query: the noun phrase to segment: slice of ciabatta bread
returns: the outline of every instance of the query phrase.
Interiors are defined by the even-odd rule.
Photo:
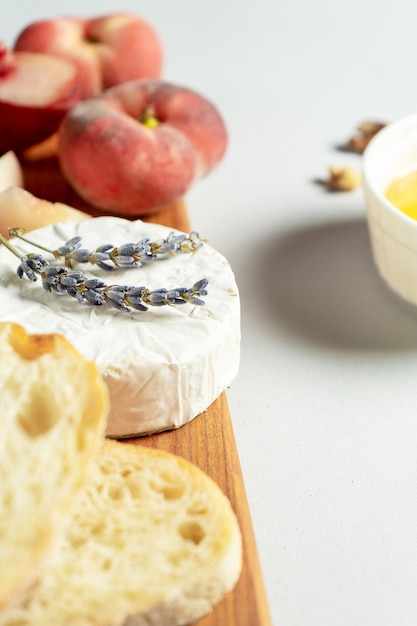
[[[237,581],[241,566],[241,537],[237,521],[228,500],[217,485],[198,468],[181,458],[162,451],[115,441],[106,441],[90,467],[90,476],[81,500],[64,535],[50,554],[40,575],[32,587],[26,600],[12,610],[5,624],[11,626],[177,626],[190,624],[211,611],[213,607]]]
[[[79,355],[70,343],[60,335],[28,335],[23,327],[12,323],[0,323],[0,501],[1,505],[0,526],[0,614],[31,576],[40,560],[68,516],[69,510],[84,481],[88,463],[101,445],[108,411],[108,393],[96,366]]]

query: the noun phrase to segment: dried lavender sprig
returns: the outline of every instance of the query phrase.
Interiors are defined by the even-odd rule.
[[[170,232],[167,237],[152,242],[149,238],[145,238],[136,243],[127,243],[117,247],[110,243],[101,245],[92,251],[81,247],[81,237],[77,235],[55,250],[50,250],[30,240],[22,234],[26,231],[19,228],[9,229],[9,235],[18,238],[53,254],[55,258],[64,258],[65,266],[73,268],[75,263],[88,263],[96,265],[105,270],[113,270],[114,266],[126,268],[140,267],[144,264],[169,255],[173,256],[178,252],[196,252],[204,243],[195,230],[188,234]]]
[[[26,277],[33,282],[41,277],[43,288],[48,292],[55,292],[68,295],[77,299],[81,303],[88,303],[95,306],[106,304],[111,308],[129,312],[134,310],[147,311],[149,306],[180,305],[188,302],[196,306],[204,305],[204,301],[200,298],[208,294],[206,289],[208,282],[205,278],[198,281],[190,288],[182,287],[169,290],[165,288],[151,290],[143,286],[108,285],[99,279],[95,278],[87,278],[81,271],[58,265],[52,265],[39,254],[33,254],[21,255],[11,243],[0,234],[0,241],[16,256],[20,258],[20,263],[17,269],[18,278]]]
[[[169,290],[163,288],[151,290],[143,286],[108,285],[99,279],[88,279],[78,270],[71,270],[62,266],[49,266],[40,272],[44,289],[49,292],[54,291],[67,294],[75,298],[81,303],[87,302],[95,306],[106,304],[111,308],[128,312],[134,310],[147,311],[149,306],[178,305],[189,303],[200,306],[205,304],[201,297],[207,294],[207,279],[202,279],[189,288],[182,287]]]

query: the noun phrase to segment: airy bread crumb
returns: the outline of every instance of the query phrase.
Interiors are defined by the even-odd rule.
[[[84,481],[87,466],[102,440],[108,411],[108,393],[96,366],[79,355],[70,343],[59,335],[28,335],[22,326],[11,323],[0,323],[0,403],[1,409],[0,436],[0,498],[2,514],[0,518],[0,560],[3,565],[3,574],[0,578],[0,612],[4,609],[29,579],[66,520],[74,500]]]
[[[200,470],[182,458],[155,449],[107,440],[90,467],[90,474],[80,503],[64,536],[55,548],[24,602],[12,610],[3,626],[89,626],[93,624],[105,626],[179,626],[191,623],[210,612],[212,608],[237,581],[241,567],[241,538],[236,518],[228,500],[214,482]]]

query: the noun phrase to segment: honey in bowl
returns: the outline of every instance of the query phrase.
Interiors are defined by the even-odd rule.
[[[414,170],[409,173],[393,181],[389,186],[385,194],[387,199],[395,206],[404,213],[410,217],[417,220],[417,170]]]

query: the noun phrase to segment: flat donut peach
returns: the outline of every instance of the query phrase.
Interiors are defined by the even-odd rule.
[[[88,18],[67,17],[35,21],[27,26],[18,36],[14,46],[15,50],[47,53],[68,59],[77,65],[83,88],[82,98],[93,97],[106,88],[133,79],[148,77],[159,77],[162,71],[163,57],[162,45],[158,35],[148,22],[137,15],[125,12],[116,12],[96,17]]]
[[[80,102],[67,113],[59,129],[58,151],[61,168],[68,182],[84,200],[106,213],[128,216],[137,216],[158,210],[181,199],[195,180],[208,174],[223,157],[227,144],[227,132],[223,121],[216,107],[202,96],[186,88],[161,81],[144,79],[127,82],[107,90],[99,97]]]

